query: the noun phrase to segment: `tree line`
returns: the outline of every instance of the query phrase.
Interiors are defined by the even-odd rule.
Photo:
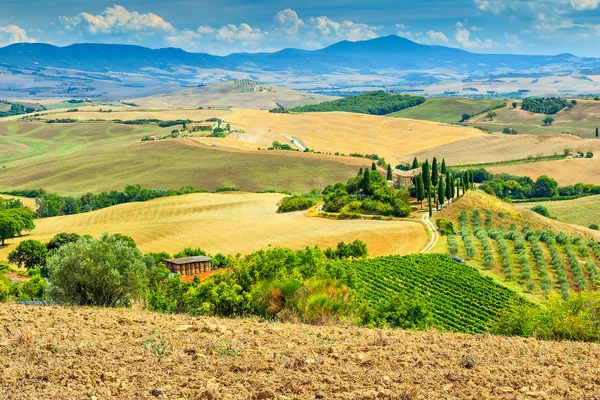
[[[374,115],[384,115],[422,104],[426,101],[424,97],[407,95],[396,95],[380,90],[347,97],[341,99],[312,105],[301,106],[290,109],[293,112],[325,112],[338,111],[360,113]]]

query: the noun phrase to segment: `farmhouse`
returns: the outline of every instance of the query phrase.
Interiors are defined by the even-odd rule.
[[[417,169],[406,170],[408,171],[398,170],[394,170],[394,186],[398,188],[405,187],[412,185],[412,179],[416,176],[422,173],[422,168],[415,168]]]
[[[196,132],[197,131],[211,131],[217,126],[217,122],[202,122],[200,123],[195,123],[188,126],[188,130]]]
[[[183,276],[187,276],[201,274],[212,270],[212,264],[211,262],[212,258],[205,256],[193,256],[195,257],[190,257],[166,260],[166,266],[172,273],[179,274]]]

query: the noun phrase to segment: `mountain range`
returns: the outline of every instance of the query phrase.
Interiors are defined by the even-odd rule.
[[[419,44],[402,37],[392,35],[364,41],[343,41],[319,50],[286,49],[272,53],[237,53],[224,56],[218,56],[202,53],[192,53],[175,48],[151,49],[139,46],[112,44],[78,44],[62,47],[39,43],[18,43],[0,49],[0,65],[7,67],[18,67],[23,68],[40,66],[102,72],[112,71],[135,72],[149,68],[172,71],[182,67],[217,68],[235,71],[281,71],[292,70],[302,74],[311,73],[320,74],[352,70],[361,73],[370,73],[387,69],[410,71],[444,69],[459,74],[521,72],[537,72],[596,68],[600,66],[600,60],[595,58],[581,58],[568,53],[551,56],[539,55],[479,54],[455,48]]]

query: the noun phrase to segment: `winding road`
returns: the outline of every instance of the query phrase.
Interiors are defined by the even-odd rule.
[[[422,253],[427,253],[434,247],[437,242],[439,238],[439,233],[437,229],[430,219],[428,211],[422,215],[421,219],[431,234],[431,237],[429,242],[421,252]],[[435,209],[433,212],[435,213]]]

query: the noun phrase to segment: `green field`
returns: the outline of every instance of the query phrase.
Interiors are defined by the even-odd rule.
[[[520,134],[571,134],[585,138],[590,138],[595,137],[595,133],[596,127],[600,127],[600,101],[586,100],[578,100],[577,105],[571,109],[565,109],[551,116],[555,121],[549,126],[544,126],[542,120],[548,115],[520,110],[520,104],[514,110],[509,102],[509,106],[502,109],[496,110],[497,116],[491,121],[484,115],[479,116],[470,120],[469,125],[484,128],[493,132],[497,133],[501,132],[504,128],[511,128],[515,130]]]
[[[171,139],[141,142],[143,136],[155,134],[162,135],[170,133],[170,128],[163,129],[152,126],[138,126],[109,123],[87,123],[49,124],[33,122],[0,123],[0,190],[42,188],[65,195],[79,195],[89,192],[120,190],[128,184],[138,184],[150,188],[176,189],[188,184],[200,189],[214,190],[219,187],[237,187],[247,190],[256,191],[272,189],[281,191],[304,192],[316,186],[324,186],[332,182],[343,181],[356,174],[356,166],[339,163],[329,157],[293,152],[249,152],[218,150],[201,146],[191,138]]]
[[[485,112],[488,110],[502,105],[506,101],[495,99],[480,99],[458,98],[431,98],[425,103],[421,105],[396,112],[388,115],[392,117],[416,119],[447,123],[458,123],[464,113],[475,115]]]
[[[431,307],[434,323],[438,328],[462,332],[477,333],[486,331],[495,320],[498,313],[511,306],[512,302],[524,302],[516,293],[495,283],[491,278],[482,276],[476,269],[468,265],[455,262],[450,257],[441,255],[412,255],[403,257],[396,256],[341,262],[343,268],[355,274],[359,280],[356,297],[362,298],[372,304],[398,294],[408,294],[412,296],[421,296]]]
[[[541,205],[545,207],[549,210],[551,217],[563,222],[587,227],[592,224],[596,224],[600,225],[600,195],[590,196],[572,200],[542,202],[534,203],[523,203],[517,204],[517,207],[529,209],[537,205]]]

